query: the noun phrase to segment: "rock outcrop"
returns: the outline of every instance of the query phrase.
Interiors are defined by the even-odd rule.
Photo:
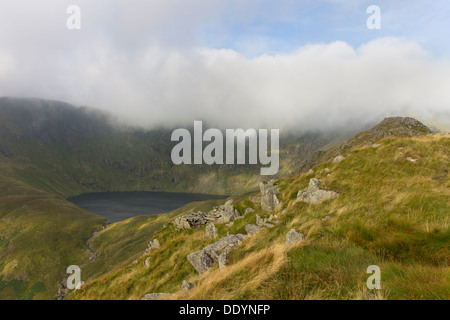
[[[212,257],[203,249],[202,250],[194,252],[188,255],[187,258],[191,265],[196,269],[199,274],[202,274],[208,270],[213,265],[214,261]]]
[[[263,219],[258,215],[256,215],[256,225],[259,227],[264,227],[269,228],[273,227],[273,224],[269,223],[271,222],[271,218],[267,219]],[[272,215],[271,217],[273,217]]]
[[[221,269],[225,267],[227,260],[227,256],[228,252],[226,251],[223,252],[219,255],[218,260],[219,268]]]
[[[233,200],[229,200],[223,205],[215,207],[207,213],[200,212],[196,212],[192,211],[177,218],[173,222],[180,230],[184,229],[188,229],[197,228],[207,224],[211,222],[220,223],[229,223],[233,221],[241,218],[239,212],[234,208],[233,204]]]
[[[187,256],[188,260],[201,275],[208,270],[212,266],[214,262],[218,262],[221,260],[224,266],[224,258],[226,260],[226,254],[232,249],[240,245],[245,236],[241,234],[235,235],[229,235],[221,239],[214,243],[207,246],[201,250],[192,253]],[[220,258],[221,253],[225,253],[225,255]]]
[[[278,195],[280,193],[277,186],[273,184],[277,181],[273,180],[268,181],[270,182],[260,182],[261,200],[261,208],[265,211],[271,211],[280,209],[283,203],[279,200]]]
[[[302,201],[307,203],[318,204],[328,200],[334,199],[338,196],[337,192],[329,190],[324,190],[320,189],[321,180],[315,178],[311,178],[309,184],[309,185],[306,189],[298,191],[297,197],[297,201]]]
[[[238,211],[234,208],[233,203],[233,199],[229,200],[223,205],[216,207],[215,207],[208,213],[208,217],[215,218],[215,222],[220,223],[229,223],[233,221],[241,218],[241,217]]]
[[[184,229],[191,229],[200,227],[210,222],[214,222],[215,218],[208,216],[208,214],[206,213],[192,211],[188,213],[176,218],[173,222],[177,227],[177,228],[181,230]]]
[[[289,245],[295,244],[300,242],[303,241],[304,237],[304,235],[303,234],[298,232],[294,229],[291,229],[286,235],[286,243]]]
[[[433,132],[429,128],[416,119],[405,117],[393,117],[389,118],[386,118],[375,126],[370,129],[359,133],[350,139],[338,146],[333,147],[326,150],[318,150],[305,156],[301,163],[297,165],[295,173],[300,172],[305,172],[312,168],[316,164],[329,161],[352,147],[370,145],[376,146],[374,143],[383,138],[392,136],[403,137],[410,137],[426,135]]]
[[[214,222],[209,222],[206,226],[205,232],[206,230],[206,236],[212,239],[216,238],[218,235],[218,231],[216,227],[215,226]]]
[[[345,157],[341,155],[337,156],[333,159],[333,161],[331,162],[335,163],[339,163],[343,161],[344,159],[345,161]]]
[[[160,246],[160,244],[158,240],[157,239],[153,239],[155,240],[150,241],[147,246],[147,248],[145,252],[147,253],[151,251],[151,250],[158,249]]]

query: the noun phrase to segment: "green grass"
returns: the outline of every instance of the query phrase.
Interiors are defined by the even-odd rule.
[[[218,225],[220,238],[229,233],[245,233],[245,224],[255,223],[256,213],[264,218],[270,216],[250,200],[256,193],[245,193],[257,189],[259,167],[239,167],[171,166],[163,155],[168,150],[161,150],[163,136],[126,132],[96,135],[80,133],[77,128],[89,119],[84,119],[69,131],[59,130],[69,136],[61,143],[55,143],[46,128],[36,137],[23,135],[20,116],[1,123],[7,128],[0,144],[13,151],[13,157],[0,156],[0,299],[55,299],[58,285],[64,276],[66,267],[72,264],[82,265],[82,279],[88,283],[83,289],[69,295],[70,299],[139,299],[148,292],[173,292],[189,299],[374,299],[449,299],[450,196],[449,163],[450,140],[448,136],[433,135],[417,138],[389,138],[381,140],[378,149],[366,146],[367,134],[358,135],[353,144],[339,150],[347,158],[338,165],[330,162],[338,148],[318,152],[320,161],[313,169],[315,174],[304,173],[278,180],[285,214],[279,216],[280,223],[245,241],[241,247],[231,252],[227,268],[218,271],[217,265],[200,278],[185,257],[211,242],[205,235],[204,228],[177,232],[170,221],[178,215],[191,209],[206,211],[225,200],[194,203],[166,215],[137,217],[110,226],[95,237],[93,243],[99,259],[86,265],[91,254],[86,244],[93,232],[101,230],[106,221],[67,202],[66,197],[86,192],[156,190],[232,194],[238,211],[242,214],[248,206],[256,210],[230,226]],[[340,192],[338,199],[319,205],[294,203],[299,190],[305,188],[312,177],[322,178],[322,187]],[[379,292],[368,291],[365,285],[367,265],[378,264],[382,271],[383,289]],[[292,227],[305,234],[307,240],[298,247],[285,247],[285,235]],[[187,297],[180,295],[179,291],[183,279],[196,283],[196,287]],[[161,243],[160,249],[144,254],[148,242],[156,237]],[[284,172],[297,170],[297,161],[287,161]],[[151,257],[151,267],[147,269],[142,264],[147,257]],[[407,162],[406,157],[418,159],[416,163]]]
[[[153,234],[162,244],[160,249],[139,257],[136,264],[131,262],[98,277],[93,277],[84,288],[71,295],[70,299],[139,299],[148,292],[170,292],[178,294],[174,298],[203,299],[437,299],[450,298],[449,278],[450,236],[450,178],[444,169],[450,162],[450,138],[438,135],[430,135],[419,138],[389,138],[381,140],[378,149],[365,146],[346,149],[344,162],[337,164],[326,161],[316,166],[313,175],[303,174],[278,181],[286,213],[282,215],[278,212],[280,222],[275,227],[263,230],[230,253],[228,266],[221,271],[215,266],[200,278],[185,257],[209,243],[203,228],[178,232],[171,224]],[[312,176],[322,179],[322,188],[340,192],[337,199],[317,205],[294,202],[295,194],[306,186]],[[255,223],[256,214],[267,218],[271,213],[263,212],[258,205],[250,201],[252,195],[237,200],[235,206],[241,213],[248,207],[254,208],[256,212],[247,214],[243,219],[234,222],[233,226],[218,225],[219,237],[229,233],[245,233],[244,226],[249,223]],[[381,267],[382,291],[368,291],[365,282],[370,275],[366,272],[368,265],[377,265]],[[293,227],[306,235],[306,239],[300,246],[286,247],[285,234]],[[179,292],[183,279],[196,283],[196,287],[186,297]],[[146,270],[142,263],[148,255],[152,260],[151,267]],[[406,160],[407,155],[419,159],[417,163],[411,163]],[[327,216],[331,219],[326,221],[322,219]]]

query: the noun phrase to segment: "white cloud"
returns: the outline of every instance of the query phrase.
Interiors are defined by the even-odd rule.
[[[345,125],[348,120],[370,120],[387,115],[410,114],[427,116],[431,114],[448,112],[450,108],[450,65],[448,61],[434,60],[416,44],[390,38],[373,41],[355,50],[343,41],[324,45],[308,45],[291,54],[271,56],[265,55],[249,59],[232,50],[200,49],[170,50],[154,47],[132,57],[115,53],[103,46],[86,53],[79,53],[71,64],[55,63],[46,73],[58,75],[41,84],[42,74],[38,72],[11,74],[5,78],[0,76],[0,85],[3,89],[9,83],[21,83],[31,94],[60,99],[113,111],[123,117],[145,126],[152,126],[160,124],[179,124],[185,121],[203,120],[218,126],[243,127],[284,127],[304,129]]]
[[[210,22],[220,18],[227,2],[223,0],[184,2],[134,0],[123,7],[118,0],[108,6],[102,6],[107,2],[78,1],[82,11],[82,29],[79,33],[65,30],[65,9],[70,2],[62,1],[49,9],[44,5],[27,7],[22,0],[12,1],[8,11],[3,10],[0,19],[4,27],[0,29],[0,95],[31,96],[56,99],[113,111],[122,117],[144,126],[153,126],[161,124],[184,125],[195,120],[204,120],[215,126],[228,127],[248,127],[295,128],[301,130],[345,125],[349,121],[371,120],[390,115],[435,116],[450,112],[450,61],[434,58],[415,42],[392,38],[382,38],[355,48],[344,42],[306,45],[290,53],[274,55],[262,55],[250,58],[231,50],[206,48],[197,38],[201,29]],[[242,20],[252,7],[260,17],[255,0],[248,0],[242,10],[234,10],[237,14],[230,19]]]

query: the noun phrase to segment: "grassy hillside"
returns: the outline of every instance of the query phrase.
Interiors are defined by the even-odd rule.
[[[285,210],[284,214],[279,213],[280,223],[257,234],[232,251],[225,269],[212,268],[200,277],[185,257],[211,242],[205,235],[205,229],[177,231],[171,223],[154,234],[161,244],[160,248],[140,257],[136,263],[130,263],[99,277],[94,277],[81,289],[70,295],[70,299],[139,299],[149,292],[168,292],[177,294],[173,298],[202,299],[450,299],[450,178],[449,174],[450,152],[450,135],[430,134],[425,136],[402,138],[388,137],[378,141],[379,146],[358,145],[347,148],[342,152],[346,159],[339,164],[325,158],[313,168],[314,173],[303,173],[278,181]],[[317,205],[295,202],[297,192],[307,186],[311,177],[321,178],[323,189],[330,189],[339,192],[339,198]],[[235,222],[230,228],[220,224],[219,235],[245,233],[244,225],[255,222],[255,215],[268,216],[250,197],[239,200],[236,206],[241,210],[252,206],[256,211]],[[368,265],[378,265],[381,269],[382,290],[369,291],[366,286]],[[306,240],[293,247],[285,245],[285,235],[292,227],[306,235]],[[196,287],[185,296],[180,291],[182,279],[195,283]],[[147,223],[138,223],[128,229],[129,234]],[[143,262],[147,257],[151,258],[150,268],[146,268]],[[414,158],[416,162],[407,161],[408,157]]]
[[[242,247],[231,254],[231,265],[223,271],[211,270],[200,280],[185,256],[209,243],[202,230],[176,232],[169,222],[178,215],[194,209],[206,211],[224,201],[217,200],[190,204],[168,214],[136,217],[104,228],[106,220],[65,201],[68,196],[97,191],[175,191],[231,194],[241,212],[251,205],[256,211],[228,228],[220,225],[219,234],[244,232],[244,225],[255,222],[255,214],[266,215],[250,200],[260,179],[259,166],[173,166],[170,160],[170,129],[146,131],[112,125],[109,115],[85,108],[77,108],[61,102],[27,99],[0,98],[0,299],[54,299],[68,264],[82,265],[82,278],[89,281],[87,287],[70,298],[140,298],[147,292],[177,292],[183,279],[193,280],[198,286],[191,293],[191,298],[262,297],[284,298],[337,297],[366,297],[363,284],[360,292],[353,286],[361,284],[357,278],[367,276],[361,268],[370,261],[386,269],[399,290],[398,280],[419,277],[417,290],[425,290],[422,297],[442,297],[448,274],[448,137],[433,135],[422,138],[385,138],[377,149],[365,145],[386,136],[425,134],[428,129],[422,125],[410,127],[410,122],[389,121],[360,134],[343,145],[314,151],[342,139],[343,133],[313,133],[282,138],[280,181],[281,195],[286,211],[278,225],[245,242]],[[339,192],[341,197],[318,207],[292,203],[297,191],[305,187],[312,176],[320,177],[326,186]],[[289,248],[283,244],[285,234],[292,226],[309,236],[301,246]],[[143,269],[144,249],[154,235],[161,241],[161,249],[151,253],[154,268]],[[405,289],[403,293],[380,292],[377,297],[421,297],[418,292]],[[331,164],[331,158],[340,153],[350,157],[340,164]],[[87,244],[89,238],[98,256],[94,262],[88,263],[92,253]],[[306,282],[308,288],[297,292],[296,281]],[[316,165],[314,175],[298,173]],[[404,161],[408,156],[419,159],[415,163]],[[338,287],[326,292],[319,291],[331,285]],[[330,216],[332,220],[322,221],[323,216]],[[102,230],[93,239],[92,232]],[[424,275],[431,277],[425,282]]]
[[[169,154],[177,142],[171,142],[172,129],[164,128],[146,130],[118,125],[111,115],[91,109],[75,107],[63,102],[29,99],[0,98],[0,162],[12,163],[13,175],[17,179],[46,192],[66,197],[88,192],[111,191],[172,191],[217,194],[237,194],[256,189],[261,178],[259,174],[260,165],[174,165]],[[318,132],[286,137],[280,140],[281,166],[280,174],[285,174],[289,168],[291,159],[301,159],[307,154],[327,144],[337,137],[346,138],[345,132],[322,133]],[[193,125],[188,122],[186,129]]]
[[[260,179],[258,166],[174,166],[170,159],[170,152],[174,143],[170,142],[171,129],[158,129],[147,131],[117,125],[110,115],[92,109],[75,107],[63,102],[32,99],[0,98],[0,298],[10,299],[55,298],[58,285],[64,276],[66,267],[72,264],[83,265],[89,261],[91,253],[86,243],[94,231],[101,230],[106,223],[104,219],[77,207],[66,201],[67,197],[87,192],[106,191],[173,191],[223,194],[242,193],[255,188]],[[126,234],[120,224],[111,227],[91,240],[100,256],[95,262],[83,268],[83,275],[89,276],[103,273],[134,259],[146,244],[153,231],[158,229],[173,215],[163,215],[156,217],[138,217],[126,223],[127,227],[135,225],[144,226],[132,234]],[[305,145],[299,149],[289,153],[291,157],[301,157],[305,153],[329,141],[318,134],[312,134],[302,138],[290,139],[288,145]]]
[[[81,209],[59,197],[48,194],[31,187],[12,178],[0,171],[0,299],[55,299],[59,283],[65,275],[65,268],[72,264],[81,264],[89,259],[90,252],[86,245],[86,241],[90,238],[93,232],[102,229],[102,225],[106,223],[105,219]]]

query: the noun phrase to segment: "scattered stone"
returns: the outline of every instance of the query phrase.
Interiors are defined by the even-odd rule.
[[[151,260],[149,256],[148,258],[146,258],[144,262],[144,265],[147,269],[150,265],[150,260]]]
[[[188,255],[187,257],[188,261],[192,264],[199,274],[202,274],[208,270],[212,265],[214,261],[209,254],[206,253],[205,250],[199,250],[201,251],[194,252]]]
[[[234,222],[231,222],[225,225],[229,228],[231,228],[233,226]]]
[[[216,242],[205,247],[206,250],[211,249],[217,252],[221,252],[225,250],[229,250],[240,245],[243,239],[243,235],[241,234],[237,234],[235,235],[231,234],[226,237],[222,238]]]
[[[268,222],[271,222],[271,219],[273,219],[273,215],[271,215],[271,218],[267,219],[263,219],[258,215],[256,215],[256,224],[259,228],[260,227],[272,228],[274,225]]]
[[[417,159],[411,158],[412,157],[407,157],[406,160],[412,162],[413,163],[417,162]]]
[[[168,293],[148,293],[150,294],[146,294],[141,300],[163,300],[171,297],[174,294]]]
[[[256,225],[260,227],[264,225],[264,219],[263,219],[258,215],[256,215]]]
[[[320,189],[321,180],[315,178],[311,178],[309,184],[309,185],[306,189],[298,191],[297,198],[298,201],[302,201],[307,203],[318,204],[328,200],[335,199],[338,195],[338,193],[334,191]]]
[[[158,249],[160,246],[159,240],[155,239],[153,240],[147,245],[148,247],[145,252],[147,253],[154,249]]]
[[[377,148],[382,144],[377,143],[375,144],[373,144],[372,146],[373,148]]]
[[[245,227],[245,229],[247,233],[247,234],[252,235],[256,234],[257,233],[261,230],[261,227],[258,226],[254,224],[247,224]]]
[[[206,226],[206,236],[213,239],[217,237],[218,236],[218,232],[216,227],[214,223],[215,222],[209,222]]]
[[[345,157],[341,155],[340,155],[336,157],[335,157],[332,162],[335,163],[339,163],[343,161],[344,159],[345,161]]]
[[[271,180],[268,182],[260,182],[261,200],[261,208],[265,211],[271,211],[280,209],[282,205],[282,203],[278,198],[279,191],[277,186],[273,184],[277,181],[275,180]]]
[[[328,173],[331,171],[329,168],[325,168],[324,171]]]
[[[303,234],[298,232],[295,229],[291,229],[286,235],[286,243],[290,245],[293,244],[299,243],[299,242],[303,241],[304,237],[304,235]]]
[[[188,229],[197,228],[207,224],[210,222],[223,223],[229,223],[235,220],[242,218],[237,210],[236,211],[233,205],[233,199],[229,200],[223,205],[215,207],[207,213],[200,212],[196,212],[192,211],[177,218],[173,222],[180,230],[184,229]]]
[[[309,175],[315,174],[314,173],[314,172],[311,168],[307,173]]]
[[[186,229],[197,228],[202,226],[212,221],[214,221],[214,219],[210,219],[206,213],[200,212],[196,212],[192,211],[188,213],[176,218],[173,222],[177,227],[177,228],[181,230]]]
[[[244,213],[245,216],[246,214],[255,212],[256,211],[252,208],[247,208]]]
[[[322,221],[328,221],[332,219],[330,216],[327,216],[323,218]]]
[[[218,223],[229,223],[235,220],[242,218],[237,210],[234,208],[232,199],[230,199],[223,205],[216,207],[213,208],[207,215],[208,219],[214,219],[212,220]]]
[[[185,280],[183,280],[182,286],[181,288],[182,292],[186,293],[190,291],[194,286],[194,284],[189,282]]]
[[[230,251],[232,249],[240,245],[244,237],[241,233],[236,235],[229,235],[226,237],[221,239],[214,243],[207,246],[201,250],[190,254],[187,257],[188,260],[201,275],[208,270],[212,266],[214,262],[218,262],[221,253]]]
[[[309,188],[316,190],[318,190],[320,188],[321,182],[320,180],[316,178],[311,178],[309,184]]]

